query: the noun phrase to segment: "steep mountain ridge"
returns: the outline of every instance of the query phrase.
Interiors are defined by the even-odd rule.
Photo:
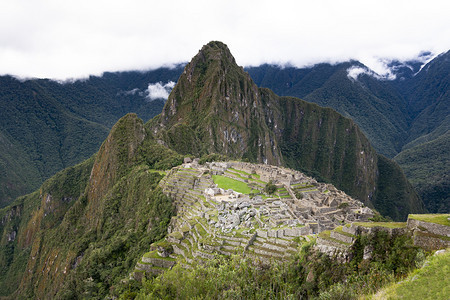
[[[96,156],[78,165],[64,170],[45,182],[39,191],[17,199],[14,203],[0,211],[0,230],[2,234],[0,252],[1,283],[0,295],[15,298],[71,298],[83,294],[92,297],[106,292],[100,286],[109,287],[119,283],[111,281],[118,279],[113,274],[119,273],[123,275],[134,266],[136,259],[150,244],[165,235],[170,218],[173,213],[172,201],[156,188],[158,183],[163,176],[150,170],[157,162],[165,169],[181,163],[181,157],[152,140],[145,131],[142,121],[133,113],[122,118],[113,128]],[[93,281],[97,284],[96,288],[88,283]]]
[[[281,164],[280,153],[273,134],[268,128],[264,120],[264,113],[258,89],[248,75],[244,75],[242,68],[238,67],[229,50],[220,43],[212,43],[203,47],[200,51],[185,68],[165,105],[160,117],[160,122],[152,126],[153,131],[157,133],[164,129],[164,139],[166,143],[180,153],[199,155],[213,152],[220,153],[233,157],[242,157],[260,161],[265,161],[270,164]]]
[[[394,82],[408,102],[408,107],[413,120],[409,129],[407,142],[403,147],[401,152],[394,158],[402,167],[422,198],[428,210],[432,212],[448,212],[450,205],[450,120],[450,51],[439,55],[428,63],[414,76],[407,80],[398,80]]]
[[[328,108],[323,108],[296,98],[280,97],[266,89],[258,89],[247,73],[237,66],[226,45],[219,42],[211,42],[203,47],[187,66],[168,99],[161,115],[148,123],[149,128],[164,143],[175,150],[185,154],[201,155],[213,152],[224,154],[232,158],[245,159],[255,162],[284,165],[300,170],[313,173],[369,205],[373,205],[383,213],[398,219],[404,219],[408,210],[422,210],[422,204],[399,168],[394,162],[384,159],[383,162],[389,166],[390,171],[382,176],[396,175],[390,181],[397,181],[404,189],[389,201],[380,199],[386,197],[390,198],[393,188],[388,186],[388,181],[379,179],[378,155],[369,142],[353,121]]]
[[[18,199],[11,205],[0,210],[0,295],[12,298],[57,298],[72,299],[77,297],[104,298],[107,294],[120,295],[123,291],[125,278],[151,243],[158,241],[166,235],[171,217],[174,213],[173,199],[164,194],[158,184],[165,175],[164,171],[181,164],[184,156],[170,149],[166,145],[176,149],[179,142],[182,153],[188,153],[191,145],[195,156],[217,150],[237,159],[245,154],[247,160],[264,162],[271,153],[279,153],[280,164],[306,170],[327,180],[335,181],[363,201],[377,207],[382,213],[401,220],[410,211],[421,212],[421,204],[398,165],[376,153],[356,124],[333,110],[290,97],[279,97],[267,89],[255,89],[248,75],[233,63],[225,44],[214,42],[204,46],[212,48],[211,59],[204,53],[204,62],[211,62],[215,68],[209,69],[209,64],[201,68],[193,68],[191,83],[187,72],[172,93],[174,101],[166,103],[165,112],[145,124],[134,114],[129,114],[119,120],[113,128],[97,154],[83,163],[60,172],[43,184],[40,190]],[[241,101],[253,104],[238,115],[242,125],[233,125],[233,110],[238,108]],[[221,86],[229,86],[229,94],[222,94],[227,88],[220,89],[218,77],[200,79],[201,71],[205,74],[222,74]],[[235,130],[230,139],[226,139],[223,126]],[[200,133],[216,134],[217,140],[213,143]],[[231,138],[248,134],[249,142]],[[170,131],[179,124],[185,128],[176,136],[177,130]],[[241,145],[247,145],[246,152],[239,152]],[[330,191],[322,190],[324,201]],[[191,175],[188,180],[195,185],[196,179]],[[211,121],[216,113],[218,122]],[[206,125],[195,123],[204,120]],[[210,84],[205,89],[200,84]],[[178,100],[175,95],[184,95]]]
[[[377,151],[389,157],[393,157],[407,172],[408,179],[412,182],[429,210],[435,212],[436,207],[448,207],[449,195],[449,177],[448,140],[450,98],[448,92],[450,77],[449,52],[439,55],[424,65],[424,61],[431,59],[431,53],[425,52],[415,60],[405,62],[393,61],[387,65],[396,77],[396,80],[383,80],[377,77],[375,73],[360,63],[353,61],[334,65],[321,64],[308,68],[281,67],[266,65],[246,69],[259,86],[271,88],[279,94],[299,97],[308,101],[331,107],[344,115],[353,119],[363,131]],[[358,72],[351,74],[352,67]]]
[[[334,65],[326,64],[320,64],[310,68],[301,69],[292,67],[284,68],[273,66],[252,67],[246,69],[259,86],[269,88],[279,95],[296,97],[311,102],[316,103],[323,107],[330,107],[356,122],[378,152],[392,158],[400,151],[402,143],[406,136],[406,131],[411,121],[408,115],[405,101],[401,98],[400,94],[387,83],[364,73],[369,71],[367,67],[357,61],[351,61]],[[349,75],[351,69],[356,69],[362,72],[355,79]]]

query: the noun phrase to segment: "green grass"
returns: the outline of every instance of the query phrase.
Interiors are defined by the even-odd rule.
[[[213,175],[212,177],[215,184],[216,184],[221,188],[226,189],[224,190],[230,189],[243,194],[248,194],[252,192],[252,189],[248,187],[249,186],[245,183],[225,176],[219,175]]]
[[[299,184],[294,184],[290,186],[294,189],[300,189],[311,188],[315,187],[314,185],[303,183],[297,183]]]
[[[347,243],[340,240],[335,239],[330,236],[331,232],[330,230],[326,230],[319,233],[319,237],[324,239],[327,240],[341,244],[348,246],[352,245],[350,244],[352,243]]]
[[[259,183],[264,186],[268,183],[259,179],[249,179],[252,181]]]
[[[173,237],[174,237],[174,238],[179,240],[183,238],[183,236],[181,232],[178,231],[174,232],[173,232],[168,235]]]
[[[147,170],[152,173],[157,173],[164,176],[168,173],[165,171],[158,170],[152,169]]]
[[[353,224],[358,226],[369,227],[376,227],[395,228],[406,228],[406,222],[354,222]]]
[[[307,192],[314,192],[319,190],[317,189],[307,189],[305,190],[301,190],[302,193]]]
[[[354,237],[356,236],[349,233],[345,232],[342,230],[343,226],[338,226],[340,227],[337,227],[333,230],[339,233],[340,234],[350,237]]]
[[[227,170],[230,170],[234,172],[235,172],[248,176],[252,175],[244,171],[235,169],[234,168],[230,168]]]
[[[450,241],[450,237],[445,236],[441,235],[434,234],[429,232],[417,231],[416,230],[414,234],[417,235],[427,237],[435,238],[447,241]]]
[[[445,300],[449,299],[450,291],[450,251],[447,250],[444,254],[430,257],[428,265],[409,274],[408,278],[400,283],[393,284],[378,292],[372,299],[428,299]]]
[[[407,217],[420,221],[421,221],[438,224],[441,225],[450,226],[450,222],[449,217],[450,219],[450,214],[411,214]]]
[[[229,170],[228,170],[224,173],[226,174],[230,174],[238,178],[245,180],[249,180],[249,178],[247,177],[245,177],[238,173],[233,172]]]
[[[246,177],[251,176],[253,178],[260,179],[260,175],[256,174],[251,174],[247,172],[241,170],[233,169],[235,168],[230,168],[228,169],[234,172],[237,172],[241,174],[248,176]]]

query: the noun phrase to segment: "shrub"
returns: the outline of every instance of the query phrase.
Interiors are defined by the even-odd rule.
[[[345,202],[344,202],[338,205],[339,210],[340,209],[345,209],[349,207],[349,203]]]
[[[269,181],[266,185],[264,189],[264,191],[268,194],[272,194],[276,192],[277,188],[272,182],[273,181]]]

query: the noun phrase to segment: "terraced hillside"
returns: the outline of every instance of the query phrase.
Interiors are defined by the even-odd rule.
[[[189,269],[192,264],[214,258],[216,254],[228,255],[239,254],[264,263],[290,256],[296,252],[301,239],[309,239],[309,235],[332,229],[339,225],[355,221],[366,221],[373,216],[373,211],[331,185],[321,183],[299,172],[278,167],[237,162],[217,162],[200,165],[195,161],[173,169],[161,180],[160,185],[164,193],[172,198],[176,206],[177,214],[172,218],[169,228],[168,236],[163,240],[153,244],[150,252],[146,253],[137,264],[133,277],[140,279],[144,273],[158,274],[177,263]],[[266,188],[272,184],[275,188],[272,193],[268,193]]]
[[[450,214],[417,214],[419,215],[410,214],[407,222],[355,222],[334,228],[335,229],[323,231],[318,235],[316,246],[319,250],[332,256],[337,254],[343,258],[348,259],[348,253],[359,236],[364,235],[374,234],[381,231],[391,236],[407,235],[412,237],[413,245],[429,251],[443,249],[450,247]],[[364,252],[364,259],[370,258],[373,250],[369,246]]]

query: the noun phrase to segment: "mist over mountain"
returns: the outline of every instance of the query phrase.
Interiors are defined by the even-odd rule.
[[[186,67],[177,84],[169,97],[161,115],[151,121],[150,130],[167,145],[179,153],[199,156],[209,153],[220,153],[231,157],[250,161],[284,166],[312,173],[324,180],[332,183],[349,194],[369,205],[373,205],[383,214],[387,214],[396,219],[404,219],[406,211],[422,210],[422,204],[396,163],[378,155],[355,123],[330,109],[321,107],[301,100],[288,97],[279,97],[270,90],[258,87],[242,68],[237,66],[233,57],[226,46],[219,42],[211,42],[203,48]],[[399,188],[395,196],[391,194],[390,182],[395,181]]]
[[[92,76],[88,79],[61,83],[43,79],[18,80],[8,76],[1,76],[1,117],[0,131],[4,149],[1,153],[0,202],[3,207],[17,196],[31,191],[55,172],[89,157],[98,147],[115,121],[128,112],[137,112],[145,121],[159,113],[167,96],[183,70],[184,64],[172,69],[163,68],[148,72],[127,72],[105,73],[100,77]],[[432,143],[448,131],[448,53],[441,54],[425,65],[432,55],[425,51],[417,59],[408,61],[387,61],[386,65],[396,80],[385,80],[359,62],[353,61],[333,65],[319,64],[309,68],[281,67],[265,65],[245,69],[258,86],[271,88],[277,95],[292,96],[332,108],[355,121],[378,152],[392,158],[404,150],[426,143]],[[426,153],[420,155],[420,159],[428,164],[438,178],[447,178],[448,168],[437,167],[436,160],[428,159]],[[426,179],[427,172],[407,172],[407,176],[418,187],[417,178]],[[435,201],[421,192],[423,188],[418,189],[426,203]],[[445,147],[441,152],[445,162],[448,151]],[[433,181],[420,185],[433,189]],[[441,196],[448,200],[448,190],[444,189]],[[418,155],[407,162],[414,165]],[[398,159],[401,164],[406,167],[404,159]]]
[[[366,135],[378,152],[398,161],[431,212],[440,207],[439,211],[448,211],[450,195],[449,185],[450,161],[448,139],[450,102],[449,97],[450,67],[449,62],[450,52],[442,53],[430,61],[431,54],[425,51],[417,59],[405,62],[393,61],[387,63],[393,77],[389,80],[380,77],[359,62],[350,62],[333,65],[322,64],[309,68],[282,67],[266,65],[246,69],[258,85],[273,89],[277,94],[297,97],[327,107],[331,107],[355,121]]]
[[[279,96],[267,88],[259,88],[248,74],[235,61],[227,46],[220,42],[211,42],[204,46],[183,70],[160,114],[145,122],[135,114],[127,114],[114,124],[96,153],[80,164],[66,168],[49,179],[35,192],[15,199],[13,203],[0,210],[0,271],[0,295],[12,298],[54,298],[71,299],[79,297],[103,298],[109,295],[124,296],[131,287],[127,278],[149,246],[165,237],[177,212],[174,198],[161,187],[169,175],[177,173],[172,168],[181,165],[184,158],[199,157],[203,162],[215,159],[232,159],[271,164],[297,169],[324,182],[330,182],[353,197],[376,209],[382,214],[397,220],[404,220],[409,213],[425,211],[423,204],[397,164],[376,151],[355,121],[331,109],[293,97]],[[148,87],[148,80],[143,80],[141,86],[125,84],[115,92],[125,96],[139,96],[139,92]],[[180,180],[175,188],[193,191],[192,187],[199,183],[199,178],[191,174],[185,175],[194,185],[184,186]],[[119,74],[106,74],[106,78],[122,82]],[[15,148],[12,144],[5,152],[11,155]],[[90,111],[95,121],[103,118]],[[327,206],[326,213],[336,210]],[[325,199],[330,191],[323,191]],[[162,89],[167,84],[160,80]],[[95,107],[96,101],[88,102]],[[345,205],[338,209],[345,211]]]

